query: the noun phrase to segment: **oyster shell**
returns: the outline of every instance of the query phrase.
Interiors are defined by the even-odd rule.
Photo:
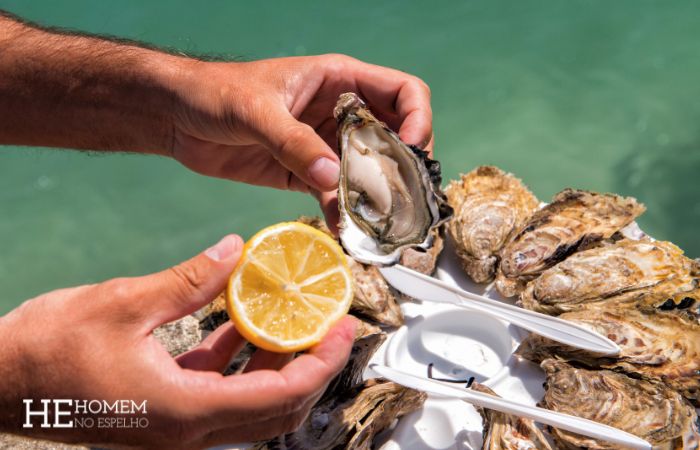
[[[357,449],[370,450],[375,436],[391,425],[395,419],[420,408],[426,399],[426,394],[380,379],[372,379],[345,392],[341,395],[331,397],[313,407],[308,418],[296,432],[256,445],[252,448],[256,450],[308,450]]]
[[[494,277],[499,258],[500,251],[538,207],[539,201],[516,177],[493,166],[481,166],[464,175],[459,180],[450,182],[445,191],[449,204],[454,208],[454,215],[446,226],[464,270],[476,283],[488,282]]]
[[[414,247],[426,249],[431,246],[432,240],[430,232],[448,218],[452,212],[440,190],[441,175],[439,163],[429,158],[427,153],[415,147],[404,144],[396,134],[375,118],[355,93],[345,93],[340,96],[334,111],[338,126],[339,149],[341,153],[341,165],[338,198],[340,214],[340,240],[346,251],[355,259],[366,264],[391,265],[398,261],[404,249]]]
[[[520,298],[520,305],[526,308],[549,314],[557,314],[590,306],[597,307],[614,304],[633,304],[639,298],[646,294],[660,293],[672,295],[693,290],[700,282],[695,273],[699,267],[696,262],[684,256],[682,250],[670,242],[654,241],[644,239],[637,241],[624,239],[612,244],[604,245],[577,253],[545,271],[536,279],[528,283]]]
[[[352,273],[355,286],[354,298],[351,307],[351,311],[361,316],[380,324],[395,327],[401,326],[404,322],[403,314],[397,300],[399,294],[389,286],[379,271],[377,267],[360,263],[348,257],[348,264]]]
[[[546,371],[545,394],[541,404],[545,408],[582,417],[612,426],[634,434],[645,439],[653,445],[655,449],[697,449],[698,442],[697,417],[696,411],[681,395],[657,381],[632,378],[624,374],[606,370],[591,370],[576,368],[564,362],[548,358],[540,365]],[[560,449],[621,449],[622,447],[575,434],[564,430],[552,429],[551,432]]]
[[[589,367],[617,369],[662,381],[668,386],[678,391],[696,405],[700,405],[700,325],[694,319],[675,314],[659,312],[652,309],[639,310],[633,309],[618,311],[593,309],[562,314],[560,318],[580,324],[607,337],[617,343],[622,351],[615,357],[605,357],[581,350],[575,349],[531,333],[522,343],[516,353],[532,361],[539,362],[552,357],[579,362]]]
[[[482,417],[484,424],[482,450],[552,450],[552,448],[544,435],[532,420],[488,409],[476,407]],[[475,382],[470,388],[490,395],[497,396],[495,392],[483,385]]]
[[[440,229],[435,229],[431,232],[432,236],[432,244],[428,249],[416,248],[409,248],[404,250],[399,262],[402,265],[411,269],[427,275],[432,275],[435,271],[437,260],[444,247],[444,240],[440,233]]]
[[[663,293],[646,296],[636,300],[639,305],[651,306],[657,308],[661,311],[665,311],[682,314],[693,317],[700,322],[700,281],[697,287],[690,291],[682,291],[670,296]]]
[[[511,297],[521,292],[527,282],[537,277],[543,271],[564,259],[572,253],[602,239],[610,238],[614,233],[630,223],[646,209],[632,197],[623,197],[612,194],[603,194],[580,190],[565,189],[554,197],[551,203],[534,213],[511,242],[506,245],[502,252],[496,282],[497,292],[506,297]]]

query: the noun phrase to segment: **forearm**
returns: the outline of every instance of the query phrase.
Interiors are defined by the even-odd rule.
[[[102,40],[98,38],[49,32],[16,21],[0,14],[0,144],[28,145],[100,150],[116,150],[168,154],[172,144],[172,113],[176,101],[179,81],[192,63],[188,59],[132,45]]]

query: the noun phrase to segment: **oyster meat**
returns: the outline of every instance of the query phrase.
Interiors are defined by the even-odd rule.
[[[679,392],[696,405],[700,405],[700,324],[695,320],[682,315],[660,312],[653,309],[636,310],[632,309],[622,311],[593,309],[561,314],[561,318],[581,325],[605,336],[617,343],[622,351],[615,357],[602,356],[567,346],[531,333],[517,349],[517,354],[537,363],[549,358],[555,358],[579,362],[589,367],[615,369],[659,380]]]
[[[502,296],[511,297],[522,291],[526,283],[536,278],[542,272],[576,251],[603,239],[609,238],[619,230],[629,224],[646,209],[632,197],[623,197],[612,194],[603,194],[580,190],[566,189],[554,197],[551,203],[534,213],[512,240],[503,248],[496,281],[496,288]]]
[[[482,450],[552,450],[552,448],[544,435],[532,420],[488,409],[476,407],[482,417],[484,425]],[[475,382],[470,387],[474,390],[491,395],[498,396],[495,392],[483,385]]]
[[[615,243],[600,246],[577,253],[545,271],[537,278],[529,283],[520,298],[520,305],[526,308],[549,314],[557,314],[592,306],[632,304],[645,294],[662,293],[668,296],[693,290],[700,284],[697,262],[683,256],[683,251],[670,242],[656,241],[645,239],[636,241],[624,239]]]
[[[395,419],[420,408],[426,399],[426,394],[380,379],[372,379],[337,396],[330,397],[314,406],[306,420],[296,432],[256,445],[252,448],[256,450],[323,450],[346,449],[369,450],[373,448],[374,437],[392,424]]]
[[[334,111],[338,126],[339,149],[341,153],[341,165],[338,197],[340,214],[340,240],[346,251],[355,259],[366,264],[391,265],[398,262],[404,249],[416,247],[426,249],[432,245],[432,230],[448,219],[452,212],[440,189],[441,177],[439,163],[429,158],[428,153],[402,142],[396,133],[374,117],[355,93],[345,93],[340,96]]]
[[[492,280],[499,260],[500,251],[538,207],[539,201],[524,185],[521,181],[511,174],[492,166],[481,166],[462,176],[460,180],[450,182],[445,191],[449,204],[454,208],[454,215],[446,226],[464,270],[476,283],[483,283]]]
[[[624,374],[607,370],[591,370],[574,367],[565,362],[547,358],[540,366],[546,371],[545,394],[540,406],[553,410],[574,415],[612,426],[639,436],[651,443],[655,449],[682,450],[698,449],[697,415],[695,410],[681,395],[657,381],[632,378]],[[558,429],[550,429],[560,449],[620,449],[623,447]]]

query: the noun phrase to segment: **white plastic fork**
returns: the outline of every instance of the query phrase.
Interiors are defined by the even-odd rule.
[[[417,376],[379,364],[370,364],[369,368],[384,378],[407,387],[436,395],[444,396],[463,400],[474,405],[526,418],[561,429],[635,449],[648,450],[652,448],[651,444],[645,440],[619,429],[586,419],[521,403],[472,390],[447,385],[441,382]]]
[[[596,353],[602,355],[617,355],[620,351],[619,346],[608,338],[596,332],[574,323],[557,318],[504,303],[460,289],[442,281],[415,271],[400,265],[396,265],[389,267],[384,267],[379,269],[386,280],[395,288],[401,292],[419,300],[433,302],[450,304],[468,309],[477,310],[499,318],[539,335],[567,345]]]

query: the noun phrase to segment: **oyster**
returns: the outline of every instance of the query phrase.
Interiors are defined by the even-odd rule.
[[[444,240],[440,233],[440,229],[435,229],[431,232],[432,236],[432,244],[428,249],[416,248],[409,248],[404,250],[400,259],[400,264],[414,270],[427,275],[432,275],[435,271],[437,260],[444,246]]]
[[[589,367],[616,369],[650,378],[658,379],[670,387],[678,391],[696,405],[700,405],[700,325],[694,319],[675,314],[660,312],[650,309],[641,310],[633,309],[618,311],[593,309],[561,314],[562,319],[574,322],[608,337],[619,345],[621,350],[620,354],[614,357],[605,357],[569,347],[532,333],[522,342],[516,354],[536,362],[554,357],[567,360],[573,360]]]
[[[372,379],[343,393],[342,395],[330,397],[314,406],[308,418],[296,432],[253,446],[254,450],[308,450],[357,449],[368,450],[372,448],[374,437],[392,424],[395,419],[420,408],[426,399],[426,394],[380,379]]]
[[[545,408],[589,419],[615,427],[639,436],[651,443],[655,449],[697,449],[698,442],[697,417],[696,411],[681,395],[657,381],[632,378],[624,374],[606,370],[591,370],[576,368],[562,361],[547,359],[540,365],[546,371],[545,394],[541,404]],[[559,429],[551,429],[552,434],[560,449],[617,449],[622,447]]]
[[[348,257],[348,264],[352,273],[355,286],[354,298],[351,307],[351,311],[380,324],[395,327],[401,326],[404,322],[403,314],[397,300],[399,294],[389,286],[379,271],[377,267],[359,263]]]
[[[401,293],[388,284],[376,266],[360,263],[348,257],[348,263],[355,283],[355,295],[350,309],[359,315],[382,325],[397,327],[403,325],[404,318],[398,300],[412,301],[412,298]],[[443,239],[435,229],[432,246],[426,250],[408,248],[404,251],[400,259],[402,265],[430,276],[435,270],[437,257],[443,247]]]
[[[676,313],[692,316],[700,322],[700,282],[698,282],[698,286],[691,291],[682,291],[670,296],[663,293],[646,296],[637,300],[638,305],[646,305],[655,307],[662,311],[666,311]]]
[[[493,166],[481,166],[462,176],[460,180],[450,182],[445,191],[449,204],[454,208],[454,215],[446,226],[464,270],[477,283],[489,282],[494,276],[499,259],[500,251],[538,207],[539,201],[516,177]]]
[[[432,244],[431,231],[447,219],[452,212],[440,190],[441,177],[439,163],[429,158],[427,153],[415,147],[404,144],[397,135],[374,117],[355,93],[345,93],[340,96],[333,113],[338,123],[339,149],[341,153],[341,165],[338,198],[340,214],[340,240],[346,251],[358,261],[369,264],[392,265],[398,261],[404,249],[414,247],[426,249]]]
[[[529,283],[520,298],[520,304],[526,308],[549,314],[557,314],[590,306],[620,305],[633,303],[644,294],[662,293],[670,295],[693,290],[700,282],[696,273],[698,269],[698,263],[684,256],[682,250],[670,242],[654,241],[644,239],[637,241],[624,239],[613,244],[604,245],[576,253],[553,267],[546,270],[537,278]]]
[[[477,407],[484,423],[482,450],[552,450],[552,448],[544,435],[537,427],[532,420],[488,409]],[[474,390],[491,395],[498,396],[495,392],[483,385],[475,382],[470,386]]]
[[[496,287],[500,294],[506,297],[511,297],[521,292],[527,282],[537,277],[543,271],[564,259],[572,253],[602,239],[610,238],[614,233],[630,223],[645,210],[644,206],[631,197],[627,198],[612,194],[603,194],[580,190],[566,189],[554,197],[551,203],[536,212],[502,251],[496,282]]]

